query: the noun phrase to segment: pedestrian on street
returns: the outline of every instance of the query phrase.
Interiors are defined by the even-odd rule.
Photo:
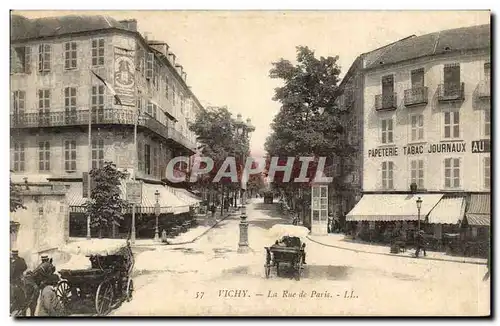
[[[212,217],[212,220],[215,216],[216,210],[216,207],[213,203],[210,209]]]
[[[415,238],[416,246],[416,250],[415,254],[416,258],[418,258],[420,250],[423,250],[424,254],[425,257],[426,255],[426,250],[425,245],[424,232],[421,230],[419,230]]]
[[[18,255],[18,250],[12,250],[11,253],[11,262],[10,271],[11,283],[14,284],[20,284],[21,279],[24,273],[27,269],[27,265],[24,259]]]
[[[59,278],[56,274],[52,274],[44,281],[42,285],[43,289],[41,293],[39,305],[38,316],[64,316],[64,308],[61,302],[57,297],[56,292],[56,288]]]

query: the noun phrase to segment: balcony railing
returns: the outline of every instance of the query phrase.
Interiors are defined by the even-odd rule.
[[[481,99],[486,99],[490,98],[491,84],[490,79],[485,79],[480,82],[478,86],[478,97]]]
[[[196,146],[196,144],[195,143],[191,141],[180,132],[174,129],[170,129],[169,136],[168,138],[173,140],[178,143],[191,150],[193,150]]]
[[[438,88],[438,101],[441,102],[458,101],[462,101],[465,99],[464,94],[464,84],[463,82],[458,84],[454,83],[444,84],[440,84]]]
[[[409,89],[405,90],[404,95],[404,102],[405,106],[409,107],[410,106],[427,104],[428,102],[428,88],[426,87],[416,87]]]
[[[80,110],[47,112],[31,113],[11,114],[10,118],[11,128],[16,129],[25,128],[55,127],[88,125],[89,121],[89,110]],[[92,112],[92,124],[106,124],[129,125],[134,125],[136,117],[135,110],[129,109],[116,109],[98,109]],[[146,128],[167,139],[169,138],[168,128],[153,117],[147,114],[142,114],[138,121],[138,125]]]
[[[395,93],[392,93],[388,94],[383,94],[375,95],[375,110],[379,111],[388,110],[393,110],[397,108],[397,94]]]

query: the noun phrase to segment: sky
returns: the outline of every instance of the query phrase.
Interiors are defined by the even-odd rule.
[[[281,83],[268,77],[272,64],[282,58],[294,61],[296,54],[296,46],[303,45],[313,49],[317,56],[338,56],[343,76],[358,55],[372,50],[413,34],[417,36],[441,30],[489,23],[490,15],[489,11],[19,11],[13,12],[31,18],[72,14],[98,14],[110,16],[118,20],[136,18],[139,32],[149,34],[149,38],[167,42],[186,72],[188,84],[203,105],[227,106],[235,116],[240,112],[245,119],[250,118],[256,129],[251,136],[252,157],[265,156],[264,143],[271,130],[270,123],[279,110],[280,104],[272,100],[275,88]]]

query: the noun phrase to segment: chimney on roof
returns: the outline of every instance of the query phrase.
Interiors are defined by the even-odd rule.
[[[176,64],[175,67],[179,75],[182,77],[183,72],[183,68],[182,65],[178,64]]]
[[[147,43],[147,44],[167,57],[169,48],[168,44],[162,41],[152,41]]]
[[[137,32],[137,20],[135,19],[129,19],[125,20],[122,20],[118,22],[125,26],[125,28],[131,31],[136,32]]]
[[[147,42],[150,34],[149,32],[148,32],[144,32],[144,38]]]
[[[168,58],[170,61],[173,67],[174,66],[175,68],[175,61],[176,57],[174,53],[170,52],[168,54]]]
[[[187,73],[183,71],[182,73],[182,77],[185,83],[186,81],[187,83]]]

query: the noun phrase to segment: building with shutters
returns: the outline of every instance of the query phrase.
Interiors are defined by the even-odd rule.
[[[370,235],[378,227],[375,222],[386,221],[411,229],[417,228],[419,216],[416,201],[419,196],[423,200],[420,212],[421,221],[439,240],[448,227],[468,222],[472,236],[489,224],[490,212],[491,160],[490,155],[491,120],[490,73],[490,25],[481,25],[438,32],[420,36],[413,36],[394,43],[364,62],[363,75],[363,175],[362,179],[363,197],[349,213],[347,219],[365,227]]]
[[[173,156],[189,156],[194,154],[197,146],[195,136],[187,127],[202,106],[187,84],[187,75],[166,42],[151,40],[138,33],[136,20],[118,21],[106,16],[68,16],[32,19],[13,15],[11,21],[11,156],[12,180],[27,178],[27,182],[47,182],[64,184],[67,188],[67,198],[72,216],[73,225],[86,222],[73,219],[82,209],[84,188],[82,183],[84,174],[92,168],[98,168],[106,161],[113,161],[118,168],[126,170],[143,182],[143,202],[138,209],[139,214],[151,214],[155,202],[154,193],[160,187],[162,212],[179,214],[188,212],[191,200],[182,194],[184,190],[175,190],[165,185],[165,167]],[[137,148],[134,148],[134,125],[137,121]],[[89,144],[89,116],[91,120],[91,139]],[[106,86],[97,76],[111,87]],[[173,203],[180,207],[172,207]]]

